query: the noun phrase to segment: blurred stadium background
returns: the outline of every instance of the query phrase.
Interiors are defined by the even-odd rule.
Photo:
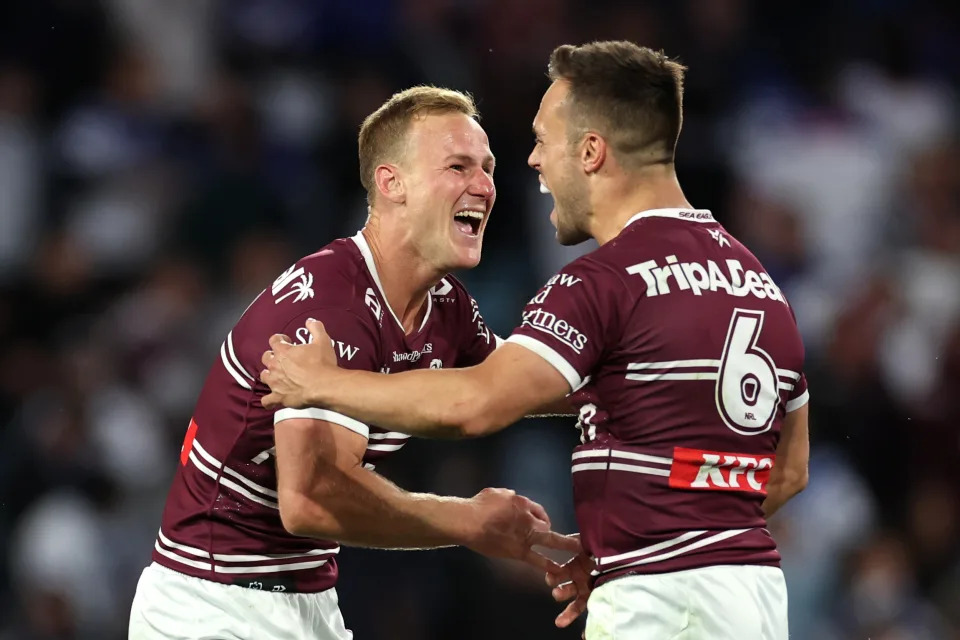
[[[960,157],[957,91],[960,86],[960,4],[922,0],[851,0],[840,2],[485,0],[8,0],[0,4],[0,580],[0,639],[124,639],[128,607],[140,570],[148,562],[164,497],[193,403],[223,335],[251,299],[295,258],[361,226],[365,212],[356,166],[355,134],[361,119],[394,91],[424,81],[474,92],[496,156],[499,195],[480,268],[463,275],[493,329],[506,336],[539,283],[575,254],[555,246],[535,176],[525,165],[548,53],[556,44],[622,37],[665,50],[690,66],[678,168],[690,201],[714,214],[757,253],[794,303],[808,349],[813,445],[810,487],[774,520],[790,590],[792,636],[800,640],[960,639]],[[405,553],[345,550],[341,559],[341,609],[360,640],[578,638],[551,626],[557,608],[536,575],[456,550]],[[384,469],[403,486],[469,496],[487,484],[513,487],[546,504],[560,530],[573,530],[568,461],[576,433],[569,422],[529,421],[494,438],[466,443],[415,442]]]

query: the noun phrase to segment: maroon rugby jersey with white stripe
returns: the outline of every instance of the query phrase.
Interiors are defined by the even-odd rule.
[[[803,347],[791,308],[757,259],[704,210],[659,209],[636,214],[616,238],[555,274],[524,309],[522,323],[508,340],[537,352],[565,376],[574,391],[570,397],[579,408],[581,440],[572,457],[575,508],[584,547],[598,562],[598,583],[626,573],[657,573],[721,564],[779,565],[779,556],[761,510],[784,415],[807,402]]]
[[[285,531],[279,518],[274,461],[274,423],[294,417],[310,417],[335,423],[369,438],[363,462],[370,469],[382,457],[401,448],[409,436],[380,429],[334,412],[316,409],[270,411],[261,406],[261,399],[269,390],[257,378],[270,335],[281,332],[302,343],[311,338],[305,326],[308,318],[320,319],[331,337],[341,367],[391,373],[419,368],[462,367],[480,363],[496,346],[496,340],[483,323],[476,304],[457,280],[449,275],[430,291],[424,320],[418,330],[407,336],[386,301],[372,256],[362,233],[351,238],[338,240],[291,266],[251,304],[226,338],[202,390],[181,451],[179,467],[169,493],[153,555],[155,562],[185,574],[215,581],[285,591],[313,592],[331,588],[337,579],[337,543],[295,536]]]

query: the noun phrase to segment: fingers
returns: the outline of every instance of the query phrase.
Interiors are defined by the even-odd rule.
[[[554,588],[572,581],[572,576],[567,564],[562,565],[562,570],[557,572],[551,573],[549,572],[545,573],[545,581],[548,587]]]
[[[553,549],[561,550],[576,554],[581,553],[582,549],[578,538],[561,534],[553,531],[533,531],[530,536],[530,541],[532,545],[537,545]]]
[[[310,318],[307,322],[307,327],[315,342],[319,342],[323,339],[329,340],[329,336],[326,332],[323,323],[320,321]]]
[[[520,560],[536,568],[547,573],[555,573],[562,572],[563,568],[559,564],[528,548]]]
[[[261,399],[262,407],[269,409],[278,408],[282,408],[281,396],[272,392]]]
[[[550,529],[551,523],[549,516],[543,506],[531,500],[524,498],[527,508],[535,518],[546,524],[546,528]]]
[[[560,628],[565,628],[574,622],[587,608],[587,596],[581,596],[569,603],[565,609],[559,614],[555,620],[555,625]]]
[[[282,334],[275,334],[270,337],[269,342],[271,349],[276,352],[282,351],[293,346],[290,340],[290,338]]]
[[[552,589],[551,594],[555,601],[562,602],[572,599],[579,595],[580,591],[577,585],[573,582],[568,582],[558,585]]]

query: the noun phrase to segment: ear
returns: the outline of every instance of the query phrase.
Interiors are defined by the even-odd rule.
[[[580,157],[583,168],[586,173],[590,174],[598,172],[604,164],[609,150],[606,140],[597,133],[593,131],[588,131],[581,140],[580,145]]]
[[[405,187],[397,165],[387,164],[381,164],[376,167],[374,177],[378,192],[381,197],[395,204],[402,204],[405,200]]]

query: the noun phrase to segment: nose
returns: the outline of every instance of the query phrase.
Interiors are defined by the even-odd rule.
[[[491,198],[495,193],[495,185],[493,180],[493,176],[482,170],[478,170],[470,184],[469,193],[472,195],[481,197],[485,199]]]
[[[540,163],[538,149],[539,151],[539,146],[535,146],[529,155],[527,161],[528,166],[538,171]]]

